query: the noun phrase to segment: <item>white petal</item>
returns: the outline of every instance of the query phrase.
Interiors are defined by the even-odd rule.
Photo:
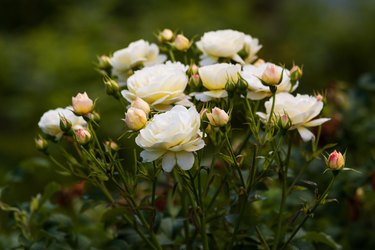
[[[233,56],[232,59],[233,60],[239,63],[244,64],[245,64],[245,63],[241,57],[237,54]]]
[[[166,152],[160,151],[153,151],[143,150],[140,154],[141,158],[142,156],[142,161],[145,162],[151,162],[157,159]]]
[[[171,172],[174,167],[176,164],[176,154],[172,152],[169,152],[163,156],[162,163],[162,167],[165,172]]]
[[[314,141],[315,139],[315,137],[313,133],[309,130],[304,127],[300,126],[302,127],[298,127],[297,129],[299,133],[303,140],[304,141],[306,142],[312,140]]]
[[[176,152],[177,164],[184,170],[188,170],[192,168],[195,160],[194,155],[193,153],[184,151],[179,151],[181,152]]]
[[[247,94],[247,98],[251,100],[260,100],[265,98],[271,95],[271,93],[269,92],[262,91],[258,92],[248,91]]]
[[[304,126],[308,127],[312,127],[320,125],[331,119],[329,118],[319,118],[321,119],[316,119],[304,124]]]

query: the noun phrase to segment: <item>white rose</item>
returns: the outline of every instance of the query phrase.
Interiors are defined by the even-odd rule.
[[[208,91],[205,91],[201,93],[191,93],[192,96],[195,96],[196,99],[205,102],[212,100],[214,98],[222,98],[227,97],[228,93],[225,89],[226,84],[229,82],[237,83],[241,67],[242,66],[224,63],[219,63],[221,64],[216,64],[200,67],[198,71],[203,85]]]
[[[178,62],[174,63],[167,62],[166,64],[161,64],[143,68],[143,69],[136,71],[127,81],[127,87],[128,89],[121,92],[124,97],[130,102],[134,101],[138,97],[146,101],[149,105],[153,106],[157,109],[164,109],[169,105],[186,99],[184,92],[188,82],[188,77],[186,73],[188,67]]]
[[[260,80],[268,66],[272,64],[269,63],[263,63],[255,65],[248,65],[244,66],[241,75],[244,80],[248,83],[248,92],[247,97],[252,100],[259,100],[263,99],[272,95],[269,87],[262,84]],[[293,92],[298,86],[298,82],[293,86],[290,80],[289,74],[289,70],[285,69],[279,66],[276,66],[276,69],[279,73],[281,75],[282,70],[283,72],[281,84],[277,85],[277,93],[282,92]]]
[[[143,40],[139,40],[134,42],[130,43],[128,47],[114,52],[110,59],[110,63],[112,66],[112,75],[118,77],[120,81],[126,80],[127,76],[127,71],[133,67],[138,65],[147,66],[163,63],[166,59],[166,55],[159,55],[159,49],[157,45]]]
[[[227,58],[242,64],[251,60],[255,59],[255,54],[259,51],[261,47],[258,43],[258,40],[251,37],[241,32],[229,29],[225,30],[221,30],[208,32],[203,35],[200,41],[196,42],[197,48],[203,52],[201,58],[200,65],[207,65],[215,63],[221,58]],[[248,54],[245,61],[240,56],[238,53],[243,49]]]
[[[323,102],[315,97],[314,96],[304,95],[297,94],[297,97],[285,92],[283,93],[279,93],[275,95],[274,117],[273,122],[277,122],[280,118],[282,116],[286,114],[288,116],[292,126],[290,129],[297,129],[299,133],[304,141],[314,140],[315,135],[305,127],[312,127],[320,125],[331,119],[325,118],[313,119],[319,115],[323,107]],[[271,111],[272,102],[272,98],[265,102],[266,114],[261,112],[257,112],[257,116],[258,114],[264,122],[267,122]]]
[[[75,129],[82,128],[86,126],[87,124],[85,120],[81,117],[74,114],[71,107],[67,107],[65,108],[59,108],[45,112],[42,116],[38,124],[39,128],[46,134],[55,137],[56,140],[59,140],[63,134],[63,132],[60,128],[60,116],[64,117],[72,124],[72,128]]]
[[[140,154],[142,158],[143,162],[151,162],[161,157],[162,157],[162,167],[166,172],[170,172],[176,164],[184,170],[188,170],[191,169],[194,163],[194,156],[193,152],[198,150],[204,147],[204,142],[201,137],[200,124],[200,117],[194,106],[188,109],[180,105],[177,105],[169,111],[154,116],[152,120],[148,123],[146,127],[141,130],[135,140],[136,144],[144,149]]]

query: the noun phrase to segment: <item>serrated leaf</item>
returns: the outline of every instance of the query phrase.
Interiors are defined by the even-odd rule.
[[[306,233],[303,238],[308,241],[318,242],[326,245],[336,250],[342,249],[342,246],[335,242],[331,236],[326,234],[322,232],[306,232]]]

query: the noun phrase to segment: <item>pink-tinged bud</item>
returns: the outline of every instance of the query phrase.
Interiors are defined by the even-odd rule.
[[[188,73],[190,75],[198,74],[199,67],[195,64],[193,64],[189,66]]]
[[[190,77],[189,81],[189,85],[193,88],[197,88],[201,86],[201,80],[199,74],[194,74]]]
[[[167,42],[172,40],[174,35],[172,31],[171,30],[166,28],[165,30],[164,28],[164,30],[160,32],[158,37],[160,42]]]
[[[136,108],[143,110],[146,114],[147,115],[148,115],[150,111],[150,107],[149,104],[142,99],[138,97],[131,103],[131,107]]]
[[[141,129],[146,125],[147,121],[147,117],[146,113],[142,110],[137,108],[131,107],[131,109],[130,107],[125,115],[125,119],[124,120],[128,128],[132,130],[137,131]]]
[[[324,99],[322,95],[318,94],[316,97],[317,101],[323,101],[323,99]]]
[[[70,120],[69,120],[64,116],[60,114],[59,116],[60,118],[60,125],[59,123],[61,131],[65,132],[69,132],[71,130],[72,126],[72,124]]]
[[[118,144],[111,140],[109,140],[104,143],[105,149],[107,152],[114,151],[118,151],[119,149],[119,148]]]
[[[290,128],[291,124],[291,122],[289,116],[286,114],[284,114],[280,116],[280,121],[279,119],[280,125],[283,129],[287,129]]]
[[[345,164],[345,159],[343,155],[335,150],[335,151],[330,154],[327,160],[327,166],[332,170],[339,170],[343,168]]]
[[[47,147],[48,147],[48,143],[46,139],[45,139],[40,135],[36,138],[35,139],[35,145],[37,149],[43,152],[46,151]]]
[[[84,94],[78,93],[76,97],[72,97],[72,104],[74,113],[78,115],[84,115],[88,114],[92,111],[94,107],[94,103],[93,102],[88,96],[86,92],[82,93]]]
[[[190,42],[184,35],[180,34],[178,34],[175,39],[174,43],[174,47],[178,50],[182,51],[186,51],[190,46]]]
[[[294,65],[290,71],[290,77],[291,81],[296,81],[298,80],[302,77],[303,73],[302,69],[299,67],[300,66]]]
[[[79,128],[75,130],[75,138],[78,143],[82,145],[84,145],[90,142],[92,137],[91,133],[86,129],[82,128]]]
[[[260,78],[265,85],[272,86],[278,85],[281,82],[282,78],[282,72],[279,71],[278,67],[274,64],[269,63]]]
[[[223,110],[219,108],[215,107],[216,108],[213,108],[211,113],[206,113],[208,119],[211,125],[214,126],[220,127],[224,126],[228,123],[229,119],[229,115]]]

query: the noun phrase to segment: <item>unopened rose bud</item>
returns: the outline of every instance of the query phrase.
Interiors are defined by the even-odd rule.
[[[213,108],[211,113],[206,113],[208,119],[211,125],[214,126],[220,127],[224,126],[228,123],[229,119],[229,115],[223,110],[219,108],[215,107],[216,108]]]
[[[35,145],[37,149],[43,152],[46,151],[47,147],[48,147],[48,143],[46,139],[45,139],[40,135],[36,138],[35,139]]]
[[[118,151],[119,149],[119,148],[118,144],[111,140],[109,140],[105,142],[104,145],[105,149],[107,152],[114,151]]]
[[[201,80],[199,75],[198,74],[194,74],[190,77],[189,81],[189,85],[194,89],[196,89],[200,87],[201,85]]]
[[[291,122],[289,116],[286,114],[284,114],[280,116],[279,121],[280,127],[284,129],[288,129],[291,125]]]
[[[99,57],[98,58],[98,67],[101,69],[105,69],[103,70],[111,68],[110,58],[108,56],[104,55],[103,55]]]
[[[137,108],[132,107],[130,108],[129,108],[125,115],[125,119],[124,120],[128,128],[132,130],[137,131],[141,129],[146,125],[147,121],[147,117],[146,113],[142,110]]]
[[[295,65],[294,65],[290,71],[290,77],[291,81],[297,81],[302,77],[303,73],[302,69],[299,66]]]
[[[164,30],[160,32],[158,38],[160,42],[167,42],[171,41],[174,35],[172,31],[169,29],[164,29]]]
[[[146,114],[147,115],[148,115],[150,111],[150,107],[149,104],[142,99],[138,97],[131,103],[131,107],[136,108],[143,110]]]
[[[264,84],[268,86],[275,86],[279,84],[282,80],[282,72],[279,72],[278,67],[274,64],[269,63],[260,78],[263,83]]]
[[[66,118],[66,117],[62,115],[58,115],[60,116],[60,125],[59,123],[61,131],[65,132],[69,132],[71,130],[72,126],[72,125],[71,121]]]
[[[108,77],[104,79],[105,89],[106,87],[106,92],[109,96],[110,95],[116,96],[118,93],[120,89],[119,84],[111,78]]]
[[[72,104],[74,113],[78,115],[84,115],[88,114],[92,111],[94,107],[94,103],[88,96],[86,92],[82,93],[84,94],[78,93],[76,97],[72,97]]]
[[[190,75],[198,74],[199,67],[195,64],[193,64],[189,66],[188,73]]]
[[[91,133],[86,129],[82,128],[79,128],[75,130],[75,138],[78,143],[82,145],[84,145],[90,142],[92,137]]]
[[[178,50],[182,51],[186,51],[190,46],[190,42],[184,35],[180,34],[178,34],[175,39],[174,43],[174,47]]]
[[[337,152],[335,149],[335,151],[331,153],[327,159],[327,166],[332,170],[339,170],[343,168],[345,164],[345,159],[341,152]]]
[[[323,99],[324,99],[322,95],[318,94],[316,97],[317,101],[323,101]]]
[[[253,65],[255,66],[259,66],[265,63],[266,62],[262,59],[258,59]]]

